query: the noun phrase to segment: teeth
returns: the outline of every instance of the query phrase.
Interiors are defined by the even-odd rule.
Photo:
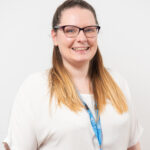
[[[87,47],[83,48],[71,48],[74,50],[88,50],[89,48],[90,47]]]

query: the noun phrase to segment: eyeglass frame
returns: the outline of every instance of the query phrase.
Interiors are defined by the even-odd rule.
[[[74,37],[70,37],[68,38],[73,38],[77,37],[81,30],[82,30],[85,36],[87,37],[84,31],[85,28],[92,27],[97,27],[97,32],[98,34],[101,27],[98,25],[92,25],[81,28],[77,26],[73,25],[64,25],[62,26],[56,26],[55,25],[54,30],[62,29],[65,35],[66,35],[64,31],[65,27],[70,26],[78,28],[79,30],[78,34]],[[92,38],[97,36],[92,36],[94,37],[89,37],[87,38]]]

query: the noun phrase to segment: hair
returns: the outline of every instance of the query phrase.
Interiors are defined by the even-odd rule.
[[[100,53],[99,48],[97,48],[97,51],[95,55],[90,62],[88,74],[92,84],[93,90],[94,98],[97,104],[97,107],[99,111],[99,115],[104,110],[106,103],[106,99],[110,100],[113,106],[117,111],[117,112],[121,114],[127,111],[129,109],[128,108],[125,97],[120,88],[115,82],[107,70],[104,66],[101,54]],[[52,63],[52,67],[49,72],[49,77],[50,99],[50,103],[52,99],[52,96],[56,96],[59,107],[62,104],[66,105],[71,110],[75,112],[81,111],[84,107],[84,106],[81,101],[77,92],[74,84],[67,70],[64,66],[63,64],[61,55],[58,46],[54,46],[53,50]],[[58,32],[53,28],[60,23],[61,19],[62,12],[67,9],[77,7],[91,11],[94,17],[97,24],[98,24],[96,14],[94,9],[90,4],[83,0],[66,0],[57,8],[53,18],[52,25],[53,31]]]

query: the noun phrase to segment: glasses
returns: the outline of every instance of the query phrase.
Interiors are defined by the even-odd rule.
[[[60,29],[62,29],[65,35],[70,38],[74,38],[78,35],[81,30],[83,30],[84,33],[87,38],[91,38],[96,37],[100,29],[100,26],[96,25],[92,26],[89,26],[82,28],[72,25],[65,25],[63,26],[55,26],[54,28],[55,30]]]

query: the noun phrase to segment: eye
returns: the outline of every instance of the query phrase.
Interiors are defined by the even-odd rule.
[[[77,31],[78,30],[74,27],[67,26],[66,28],[65,26],[64,32],[67,33],[76,33]]]
[[[67,33],[74,33],[76,31],[73,29],[68,29],[64,31]]]
[[[84,32],[88,33],[92,32],[96,32],[96,27],[88,27],[86,28],[85,28]]]

